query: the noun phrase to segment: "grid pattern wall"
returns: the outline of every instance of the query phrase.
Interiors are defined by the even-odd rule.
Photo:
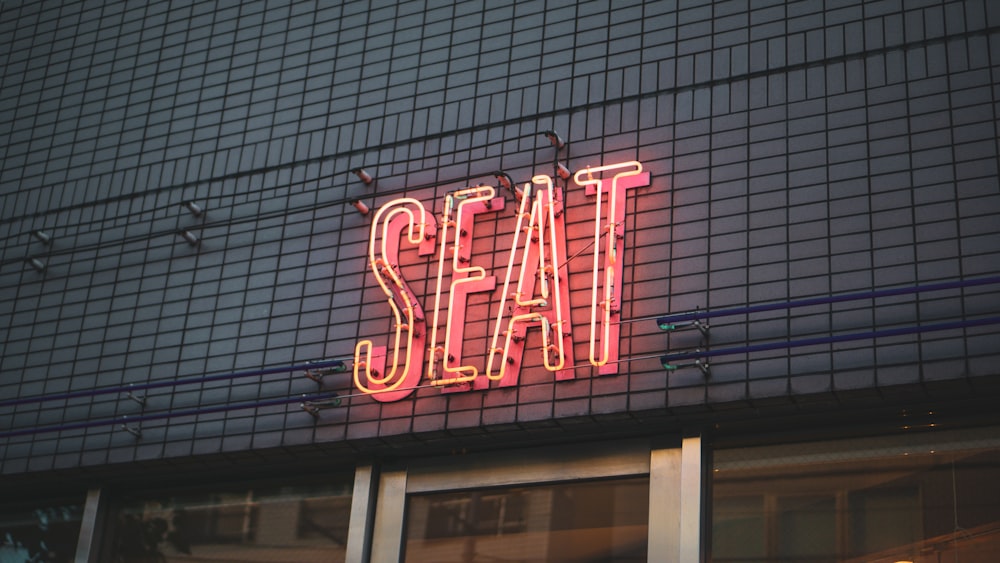
[[[650,315],[1000,275],[1000,190],[997,166],[997,75],[1000,71],[1000,7],[988,1],[629,2],[420,2],[244,2],[234,7],[212,2],[4,2],[0,9],[0,336],[0,433],[0,466],[8,473],[307,444],[384,443],[399,435],[433,436],[656,412],[683,413],[722,404],[881,392],[942,380],[961,389],[997,372],[996,325],[713,358],[710,378],[695,368],[666,373],[657,358],[663,353],[1000,315],[1000,290],[994,285],[718,319],[706,344],[696,332],[663,334]],[[122,387],[293,365],[309,359],[351,357],[358,338],[389,334],[388,308],[363,305],[380,299],[364,258],[370,223],[348,203],[359,198],[374,209],[394,196],[414,197],[439,212],[445,192],[489,181],[493,170],[507,170],[519,183],[551,170],[553,149],[538,132],[552,127],[569,141],[559,156],[572,168],[637,158],[654,176],[628,203],[621,375],[602,377],[581,368],[572,382],[553,383],[549,374],[528,372],[516,388],[449,394],[421,388],[414,398],[386,405],[356,396],[314,419],[293,401],[318,387],[299,373],[276,373],[163,387],[131,401]],[[588,197],[566,190],[569,253],[586,250]],[[477,236],[473,261],[504,265],[505,238]],[[586,263],[569,264],[571,291],[587,292]],[[510,214],[481,222],[482,233],[510,230]],[[143,423],[138,440],[121,416],[165,415]],[[352,393],[346,377],[325,381],[325,390]],[[367,187],[349,172],[362,166],[378,179]],[[184,228],[201,241],[193,247],[176,233]],[[206,211],[197,217],[182,205],[193,200]],[[414,261],[414,270],[429,274],[429,261]],[[52,236],[47,244],[30,235],[34,229]]]

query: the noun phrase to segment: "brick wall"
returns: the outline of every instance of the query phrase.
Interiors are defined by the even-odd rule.
[[[503,436],[522,431],[666,414],[677,418],[725,407],[911,393],[965,393],[996,375],[998,325],[714,357],[709,379],[699,369],[663,370],[658,355],[706,345],[696,330],[668,335],[656,328],[655,316],[1000,275],[1000,190],[997,170],[996,91],[1000,42],[1000,9],[985,0],[958,2],[545,2],[441,4],[421,1],[275,4],[6,2],[0,8],[0,344],[0,431],[45,430],[0,439],[3,474],[317,444],[392,445],[395,441],[469,435]],[[490,171],[503,169],[520,182],[550,171],[554,150],[538,132],[552,127],[569,141],[559,156],[571,169],[637,158],[653,177],[627,201],[621,373],[600,378],[592,368],[577,369],[575,381],[555,382],[544,370],[525,369],[519,387],[447,394],[428,387],[395,404],[352,396],[313,419],[294,399],[320,389],[298,371],[150,388],[143,406],[119,392],[88,396],[86,392],[300,364],[314,358],[350,358],[359,338],[388,338],[390,312],[365,264],[370,222],[348,203],[357,197],[374,209],[396,196],[414,197],[439,214],[445,192],[494,180]],[[713,319],[708,346],[720,348],[1000,315],[1000,291],[996,284]],[[505,265],[509,231],[514,219],[509,209],[477,224],[473,262]],[[585,251],[592,237],[591,199],[571,187],[566,193],[568,253]],[[405,273],[423,300],[430,296],[434,259],[409,255]],[[567,266],[573,303],[588,303],[590,267],[586,252]],[[483,331],[494,295],[470,297],[470,331]],[[573,314],[577,361],[586,360],[586,310]],[[356,394],[346,373],[326,378],[323,391]],[[132,425],[142,438],[121,429],[121,416],[164,415]],[[362,166],[378,179],[367,187],[349,171]],[[191,247],[176,232],[186,228],[201,240]],[[206,212],[197,218],[181,204],[196,201]],[[28,234],[36,228],[53,237],[47,246]],[[288,404],[231,408],[281,398]],[[30,256],[46,264],[40,273],[24,261]]]

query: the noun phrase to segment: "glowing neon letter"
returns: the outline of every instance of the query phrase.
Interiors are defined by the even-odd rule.
[[[586,188],[587,195],[596,195],[594,242],[589,360],[592,365],[599,367],[599,374],[614,374],[618,372],[619,341],[620,333],[621,281],[623,274],[623,262],[620,258],[624,251],[624,224],[627,189],[649,185],[650,176],[638,161],[621,163],[579,170],[574,176],[575,183]],[[608,209],[605,222],[603,210],[604,181],[594,176],[606,171],[615,171],[608,194]],[[605,236],[603,270],[600,258],[601,236]]]
[[[532,178],[532,183],[543,187],[536,192],[531,184],[526,184],[523,191],[506,274],[486,367],[487,381],[477,381],[476,388],[488,387],[488,381],[500,381],[500,386],[509,386],[517,384],[528,324],[539,323],[543,332],[541,352],[545,368],[556,373],[556,380],[571,379],[574,371],[565,368],[573,363],[569,318],[568,286],[561,282],[561,260],[565,253],[565,232],[562,202],[550,176],[538,175]],[[521,256],[516,292],[510,292],[512,274],[517,256]],[[550,307],[547,311],[533,312],[532,307]],[[509,307],[510,321],[503,322]],[[501,335],[504,335],[504,345],[499,347]],[[539,296],[533,299],[537,283]]]
[[[474,381],[480,372],[475,366],[461,364],[463,338],[467,297],[469,293],[494,290],[496,283],[496,276],[487,276],[483,267],[470,265],[475,214],[504,209],[504,198],[496,198],[495,188],[489,186],[477,186],[446,194],[442,222],[439,237],[440,249],[432,323],[430,327],[428,375],[433,385],[441,386],[448,385],[453,386]],[[445,263],[449,255],[452,262],[452,276],[447,311],[444,345],[439,347],[437,337]],[[448,231],[450,227],[455,231],[453,244],[448,248]],[[436,366],[439,356],[442,360],[443,373],[438,377]],[[467,386],[449,388],[443,391],[467,390]]]
[[[424,364],[431,383],[446,392],[488,388],[494,380],[502,387],[517,385],[529,329],[540,327],[542,365],[560,381],[574,378],[568,277],[566,271],[566,230],[562,193],[548,175],[537,175],[524,185],[506,272],[482,379],[475,365],[463,365],[462,353],[468,295],[477,292],[492,292],[496,287],[496,276],[487,276],[485,268],[471,265],[473,232],[476,214],[503,210],[506,201],[490,186],[471,187],[446,194],[439,234],[432,215],[414,198],[401,198],[386,203],[374,215],[368,250],[369,265],[390,306],[394,323],[391,356],[387,346],[375,346],[370,339],[357,342],[354,359],[354,385],[380,402],[397,401],[409,395],[420,383]],[[623,273],[624,229],[628,189],[650,185],[650,175],[637,160],[579,170],[574,176],[576,184],[585,188],[586,195],[595,196],[589,361],[602,375],[618,373]],[[400,247],[404,242],[418,248],[418,255],[430,255],[439,250],[432,319],[429,326],[417,297],[402,277],[399,261]],[[442,320],[443,292],[450,292]],[[444,327],[444,340],[439,345],[438,330]],[[446,271],[451,280],[445,289]]]
[[[432,254],[435,228],[433,215],[428,213],[420,202],[411,198],[401,198],[388,202],[375,213],[369,241],[369,264],[386,297],[394,318],[395,330],[391,367],[386,371],[386,346],[375,347],[371,340],[362,340],[356,345],[354,363],[354,383],[359,390],[382,402],[396,401],[410,394],[420,381],[426,335],[426,322],[420,305],[399,272],[399,252],[400,238],[405,228],[409,244],[420,246],[420,254]],[[379,233],[381,240],[380,247],[376,243]],[[378,247],[381,254],[375,254]]]

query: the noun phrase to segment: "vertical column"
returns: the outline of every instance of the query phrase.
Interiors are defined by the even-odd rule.
[[[88,490],[83,513],[75,560],[76,563],[86,563],[99,560],[100,537],[103,532],[104,513],[106,509],[105,496],[99,488]]]
[[[379,480],[377,499],[377,509],[375,515],[371,554],[371,561],[375,563],[391,562],[395,563],[399,561],[402,553],[402,548],[407,474],[405,469],[383,471]]]
[[[365,562],[369,561],[376,500],[378,472],[372,465],[358,465],[356,469],[351,505],[351,509],[346,550],[346,561]]]
[[[702,436],[695,436],[683,438],[681,453],[680,492],[680,529],[679,562],[684,563],[697,563],[701,561],[702,547],[701,543],[702,509],[705,498],[704,491],[703,467],[704,454]]]
[[[682,457],[680,448],[651,449],[650,458],[650,487],[648,533],[648,561],[659,561],[665,563],[679,563],[679,557],[681,510],[680,487]]]
[[[667,563],[700,563],[702,554],[701,538],[702,510],[704,499],[703,454],[702,437],[683,438],[680,448],[651,449],[650,468],[650,496],[648,546],[648,560]]]

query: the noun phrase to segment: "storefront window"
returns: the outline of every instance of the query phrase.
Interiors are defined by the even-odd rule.
[[[330,478],[325,484],[223,488],[197,491],[170,491],[153,495],[136,495],[125,498],[115,513],[110,560],[120,563],[165,563],[189,561],[238,563],[266,561],[270,563],[333,562],[344,561],[351,505],[352,477]]]
[[[717,562],[811,562],[926,563],[959,560],[965,562],[994,561],[1000,547],[1000,431],[991,428],[989,432],[939,433],[916,436],[716,451],[713,487],[711,560]]]
[[[555,562],[562,563],[600,561],[620,563],[646,561],[649,479],[634,478],[442,493],[412,495],[408,498],[405,556],[406,562]]]
[[[57,563],[73,561],[78,543],[84,505],[82,501],[19,503],[1,503],[0,508],[0,563],[17,562],[38,562]]]

